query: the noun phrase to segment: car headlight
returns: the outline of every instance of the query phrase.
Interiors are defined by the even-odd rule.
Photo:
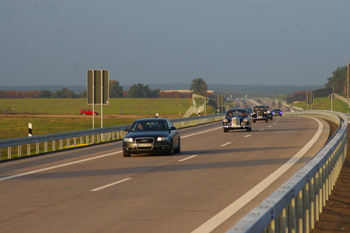
[[[167,137],[157,137],[157,141],[166,141],[167,139]]]
[[[124,140],[123,138],[124,142],[133,142],[133,138],[124,138]]]
[[[226,118],[222,121],[226,123],[229,121],[226,119]]]
[[[248,119],[246,118],[245,117],[244,122],[248,122]]]

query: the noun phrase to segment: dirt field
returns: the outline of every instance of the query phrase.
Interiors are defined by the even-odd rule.
[[[309,232],[314,233],[325,233],[346,232],[350,232],[350,138],[348,135],[348,147],[347,156],[333,191],[326,204],[320,217],[320,221],[316,222],[316,227]],[[330,124],[332,132],[337,125]],[[350,130],[350,127],[347,129]]]

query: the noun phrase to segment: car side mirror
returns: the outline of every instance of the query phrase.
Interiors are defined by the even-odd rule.
[[[176,127],[171,127],[170,130],[176,130]]]
[[[130,130],[131,129],[128,128],[124,129],[124,132],[129,132]]]

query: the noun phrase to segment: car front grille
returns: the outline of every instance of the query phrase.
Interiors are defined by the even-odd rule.
[[[146,150],[153,149],[154,143],[154,138],[136,138],[135,140],[137,148],[141,150]]]
[[[239,126],[240,124],[240,120],[237,116],[237,118],[233,118],[232,121],[232,126]]]

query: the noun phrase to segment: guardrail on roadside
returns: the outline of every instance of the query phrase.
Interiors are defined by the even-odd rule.
[[[14,157],[22,157],[22,151],[26,146],[26,155],[29,156],[35,154],[46,153],[50,151],[62,150],[66,148],[88,145],[98,143],[122,139],[125,134],[124,129],[132,126],[130,125],[124,125],[112,127],[108,127],[96,129],[76,131],[36,136],[0,140],[0,161],[2,157],[1,154],[1,148],[7,148],[7,159],[11,159]],[[176,128],[182,128],[202,124],[224,119],[224,114],[219,114],[217,115],[212,115],[197,117],[174,119],[170,119]],[[30,147],[35,143],[35,148]],[[56,140],[60,143],[56,145]],[[11,156],[15,154],[18,156]]]
[[[302,112],[285,113],[284,115],[295,116],[308,116],[326,119],[337,123],[339,126],[337,131],[321,150],[317,154],[285,183],[248,214],[244,217],[235,225],[226,232],[230,233],[283,232],[309,232],[310,228],[315,228],[315,221],[318,221],[323,208],[326,204],[340,172],[347,153],[348,127],[348,117],[341,113],[328,111],[304,111]]]

